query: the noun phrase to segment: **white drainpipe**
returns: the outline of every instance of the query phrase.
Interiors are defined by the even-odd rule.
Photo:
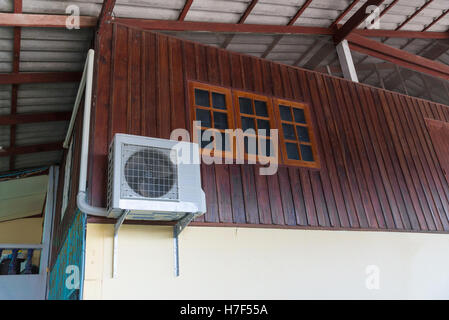
[[[64,148],[68,147],[73,128],[81,97],[85,87],[84,111],[82,133],[82,140],[80,160],[79,183],[79,190],[77,196],[77,206],[79,210],[87,214],[104,217],[108,215],[106,208],[96,207],[90,205],[87,200],[86,188],[87,182],[87,169],[88,165],[89,143],[91,108],[92,88],[93,78],[94,50],[90,49],[88,52],[83,74],[72,115],[69,127],[64,144]]]

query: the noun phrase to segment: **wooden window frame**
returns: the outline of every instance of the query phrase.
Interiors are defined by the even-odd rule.
[[[211,114],[211,121],[212,127],[206,127],[200,126],[201,130],[213,129],[223,133],[225,133],[225,129],[220,129],[214,128],[214,121],[213,112],[227,113],[228,123],[228,129],[235,130],[233,113],[232,96],[231,89],[221,87],[202,83],[194,81],[189,81],[189,91],[190,113],[192,121],[196,121],[196,109],[208,110]],[[219,151],[216,149],[212,150],[201,148],[201,141],[198,141],[200,148],[201,155],[214,157],[233,159],[235,147],[233,143],[233,150],[229,151]],[[209,107],[197,105],[195,99],[195,88],[209,92]],[[213,92],[225,95],[226,109],[213,108],[212,93]],[[192,124],[191,130],[191,134],[193,137],[193,133],[196,128]]]
[[[190,117],[191,121],[196,121],[196,109],[208,110],[211,114],[211,121],[212,127],[199,127],[203,130],[212,129],[225,133],[225,129],[220,129],[214,128],[213,111],[226,113],[228,118],[228,129],[232,130],[237,129],[243,130],[241,118],[243,116],[255,119],[257,131],[257,119],[268,120],[270,124],[270,129],[278,129],[278,140],[277,157],[269,157],[249,154],[244,151],[244,160],[249,161],[265,160],[271,162],[275,161],[280,164],[290,166],[314,169],[320,169],[320,161],[317,144],[315,131],[309,107],[307,104],[290,100],[273,97],[240,90],[208,84],[188,79],[189,109]],[[302,156],[300,146],[302,144],[311,146],[314,161],[294,160],[288,158],[286,146],[286,142],[297,143],[300,159]],[[227,151],[211,150],[201,148],[201,141],[197,141],[200,146],[200,152],[202,156],[227,159],[237,160],[237,155],[235,135],[232,135],[232,151]],[[306,123],[305,124],[294,121],[293,109],[291,109],[292,117],[293,121],[286,121],[281,119],[279,105],[284,105],[304,110]],[[209,107],[197,105],[195,99],[195,88],[209,92]],[[240,112],[239,97],[251,99],[254,114],[245,114]],[[226,109],[213,108],[212,92],[219,93],[225,95]],[[254,100],[264,101],[267,105],[268,117],[260,116],[256,115],[255,111]],[[296,141],[285,139],[282,125],[283,123],[293,125],[295,128]],[[300,142],[296,128],[297,125],[307,128],[310,139],[310,142]],[[196,128],[192,126],[190,131],[192,136]],[[256,133],[257,140],[259,144],[260,139]]]
[[[276,123],[273,112],[272,103],[272,98],[268,97],[268,96],[251,93],[244,91],[236,90],[232,90],[234,103],[233,107],[236,115],[237,128],[244,130],[243,129],[241,118],[242,116],[250,118],[255,119],[256,130],[256,134],[253,138],[257,138],[257,142],[258,144],[260,139],[268,140],[264,137],[259,137],[257,133],[258,126],[257,121],[258,119],[263,120],[268,120],[270,125],[270,129],[278,129]],[[254,155],[244,152],[244,159],[248,161],[254,161],[261,160],[280,163],[279,158],[280,155],[279,148],[277,148],[277,155],[274,157],[270,157],[258,155]],[[246,114],[240,112],[240,107],[239,98],[246,98],[252,101],[253,114]],[[254,100],[262,101],[266,102],[267,108],[268,117],[265,117],[256,115]],[[272,138],[268,139],[272,141],[274,140]]]
[[[277,127],[279,131],[279,142],[284,164],[293,166],[320,169],[320,161],[318,152],[315,132],[309,108],[307,104],[297,102],[289,100],[274,98],[274,107],[277,120]],[[297,143],[300,159],[302,156],[300,146],[299,144],[310,145],[312,149],[312,154],[314,158],[313,162],[301,160],[297,160],[289,159],[287,153],[286,142]],[[310,140],[310,143],[300,143],[300,142],[296,128],[297,124],[303,127],[307,127]],[[282,125],[283,123],[293,125],[295,130],[296,141],[285,139]],[[292,120],[294,121],[288,121],[282,120],[279,109],[279,105],[291,106]],[[303,109],[306,120],[306,124],[300,123],[294,120],[293,108]]]

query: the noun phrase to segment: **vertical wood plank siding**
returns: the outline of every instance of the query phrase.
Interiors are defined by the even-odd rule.
[[[93,205],[105,206],[107,159],[107,148],[115,132],[168,138],[172,130],[178,128],[190,129],[191,123],[188,99],[187,80],[193,80],[274,97],[303,102],[310,106],[321,164],[320,170],[282,166],[274,176],[260,176],[257,165],[201,165],[202,181],[207,200],[207,213],[194,223],[202,224],[303,227],[350,229],[429,231],[449,231],[449,187],[426,124],[426,118],[449,122],[449,107],[304,70],[276,63],[117,24],[112,24],[97,43],[97,56],[94,125],[91,144],[93,151],[90,161],[91,177],[89,184]]]

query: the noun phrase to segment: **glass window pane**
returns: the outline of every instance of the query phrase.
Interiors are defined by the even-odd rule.
[[[257,139],[254,137],[249,137],[245,136],[244,139],[244,149],[245,153],[251,154],[253,155],[257,155],[258,146],[257,145]]]
[[[209,107],[210,107],[209,96],[209,92],[204,90],[196,89],[195,90],[195,104],[200,106]]]
[[[246,114],[253,114],[252,101],[249,99],[248,98],[244,98],[240,97],[239,100],[240,112]]]
[[[300,126],[296,126],[296,128],[299,140],[305,142],[310,142],[310,136],[309,138],[308,128],[306,127]]]
[[[289,124],[282,124],[284,134],[284,138],[288,140],[296,140],[296,134],[295,136],[294,126]]]
[[[268,117],[267,105],[266,102],[262,101],[254,100],[255,108],[256,115],[266,117]]]
[[[286,143],[287,155],[289,159],[294,160],[300,160],[299,155],[298,148],[296,143]]]
[[[265,136],[269,136],[270,132],[270,124],[268,120],[264,120],[258,119],[257,122],[258,130],[267,130],[263,133],[259,131],[261,135]]]
[[[293,121],[292,118],[291,114],[290,107],[282,105],[279,105],[280,115],[282,120],[289,121]]]
[[[217,150],[221,150],[230,151],[230,147],[229,134],[223,133],[225,132],[221,132],[219,133],[215,133],[215,135],[221,135],[221,139],[216,139],[215,146],[215,147]],[[220,142],[218,141],[221,140]]]
[[[243,117],[241,117],[242,123],[242,130],[244,131],[248,129],[255,129],[255,122],[253,118]]]
[[[299,123],[304,123],[305,125],[306,121],[304,111],[305,110],[301,109],[293,108],[294,115],[295,119],[295,121]]]
[[[214,127],[218,129],[227,129],[228,127],[228,121],[227,114],[222,112],[214,112]]]
[[[226,102],[225,95],[223,94],[212,92],[213,107],[215,108],[222,109],[226,109]]]
[[[302,158],[304,161],[308,161],[312,162],[314,161],[313,154],[311,146],[307,145],[303,145],[301,144],[300,146],[301,150],[301,154]]]
[[[275,156],[274,151],[274,147],[270,139],[259,139],[260,151],[260,153],[262,156],[273,157]]]
[[[213,137],[209,137],[211,138],[203,142],[203,137],[205,133],[205,130],[202,130],[201,133],[201,148],[206,149],[213,149],[213,145],[212,140],[213,142]]]
[[[212,126],[211,119],[210,111],[202,109],[197,108],[196,111],[196,119],[197,121],[201,121],[201,126],[204,127],[210,127]]]

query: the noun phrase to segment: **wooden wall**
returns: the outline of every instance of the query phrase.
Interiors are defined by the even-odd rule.
[[[94,205],[105,206],[107,171],[107,148],[115,133],[123,133],[168,138],[174,128],[188,128],[191,122],[187,96],[187,80],[195,80],[271,96],[296,100],[310,105],[321,163],[321,170],[282,166],[274,176],[261,176],[254,165],[202,165],[202,181],[207,200],[207,213],[195,223],[199,224],[385,230],[449,231],[449,189],[426,127],[425,118],[449,121],[449,107],[309,71],[149,32],[114,24],[104,30],[97,40],[96,97],[91,148],[89,188]]]

